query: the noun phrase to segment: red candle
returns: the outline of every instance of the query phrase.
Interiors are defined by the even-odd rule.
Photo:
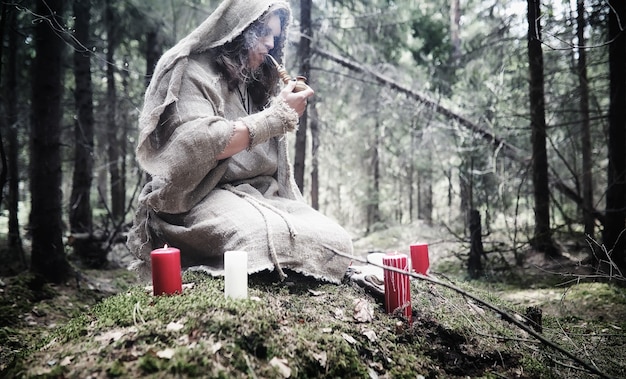
[[[166,245],[162,248],[156,249],[151,252],[152,277],[153,287],[153,293],[155,296],[163,294],[182,294],[182,281],[180,257],[180,250]]]
[[[424,243],[419,243],[410,245],[411,262],[412,268],[415,272],[423,275],[427,275],[429,267],[429,263],[428,244]]]
[[[393,313],[396,309],[401,308],[403,313],[410,323],[411,321],[411,297],[409,276],[398,272],[384,269],[385,305],[387,313]],[[396,252],[386,254],[383,258],[383,265],[393,267],[405,271],[409,271],[407,255]]]

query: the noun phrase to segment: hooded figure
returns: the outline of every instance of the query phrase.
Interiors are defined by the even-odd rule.
[[[150,251],[166,244],[180,248],[182,267],[203,270],[215,275],[223,275],[223,253],[230,250],[247,250],[249,273],[274,269],[283,280],[286,269],[339,284],[350,264],[350,260],[335,253],[352,254],[351,238],[344,229],[306,204],[295,184],[287,155],[285,133],[297,129],[299,115],[306,105],[306,98],[313,94],[312,90],[300,95],[291,93],[295,84],[290,83],[281,90],[278,85],[278,75],[274,66],[264,57],[269,54],[282,63],[286,31],[291,15],[288,3],[274,0],[226,0],[196,29],[163,55],[158,63],[147,91],[140,119],[140,132],[136,154],[139,164],[151,176],[141,193],[133,225],[128,236],[128,247],[137,259],[132,265],[145,280],[150,275]],[[246,146],[229,153],[236,141],[244,141]]]

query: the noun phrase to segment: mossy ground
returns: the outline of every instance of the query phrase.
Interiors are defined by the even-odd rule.
[[[413,324],[409,324],[399,316],[386,314],[382,305],[360,289],[349,284],[322,284],[294,274],[280,284],[267,275],[252,276],[247,300],[224,299],[222,280],[199,274],[185,274],[184,283],[194,284],[183,295],[154,297],[142,286],[131,286],[113,296],[87,296],[88,290],[46,287],[47,299],[32,298],[16,313],[15,324],[2,326],[3,351],[2,374],[7,377],[48,378],[164,377],[259,378],[420,378],[574,378],[591,376],[566,358],[539,343],[522,330],[502,320],[499,315],[448,289],[417,280],[412,281]],[[578,317],[576,313],[557,315],[543,312],[544,336],[596,365],[610,376],[621,377],[625,369],[624,354],[626,320]],[[585,283],[571,287],[566,295],[588,308],[606,304],[607,311],[621,312],[626,308],[623,289],[602,283]],[[486,282],[457,282],[462,288],[511,313],[524,314],[526,303],[503,300],[504,290]],[[24,314],[33,315],[34,309],[43,314],[59,313],[58,321],[46,327],[40,319],[37,325],[24,325]],[[355,319],[355,310],[364,305],[372,319]],[[21,280],[24,285],[28,280],[20,279],[5,288],[5,296]],[[28,284],[21,288],[27,293]]]

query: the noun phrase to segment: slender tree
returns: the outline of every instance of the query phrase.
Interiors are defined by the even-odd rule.
[[[301,36],[298,48],[298,57],[300,64],[299,73],[310,80],[310,68],[311,50],[310,46],[312,37],[311,14],[312,0],[300,0],[300,28]],[[307,128],[308,113],[306,109],[300,119],[300,125],[296,135],[296,144],[294,162],[294,177],[297,185],[302,193],[304,186],[304,175],[305,171]]]
[[[366,234],[375,231],[382,219],[380,208],[380,195],[381,173],[380,151],[382,142],[381,131],[381,122],[377,118],[375,121],[373,141],[369,150],[370,154],[370,175],[369,179],[367,204],[366,209],[367,215]]]
[[[66,257],[62,237],[63,230],[62,213],[62,194],[61,190],[62,180],[61,155],[61,102],[63,93],[62,72],[62,58],[65,45],[58,33],[63,29],[60,19],[63,9],[64,0],[37,0],[35,13],[41,17],[35,25],[34,43],[36,55],[33,64],[32,82],[31,145],[31,202],[30,225],[32,237],[31,270],[46,281],[58,283],[67,280],[72,271]]]
[[[317,112],[315,99],[313,99],[309,104],[309,108],[311,117],[310,122],[311,137],[312,141],[311,156],[311,187],[310,191],[311,195],[311,206],[315,209],[319,209],[319,158],[318,154],[320,145],[319,128],[319,117]]]
[[[73,9],[75,20],[74,73],[76,86],[74,92],[76,115],[74,129],[74,165],[71,196],[69,206],[69,218],[71,233],[76,236],[73,247],[76,254],[85,265],[92,267],[102,267],[107,261],[107,252],[100,248],[93,238],[93,219],[90,197],[93,178],[94,156],[94,127],[93,94],[91,74],[90,27],[91,1],[73,1]]]
[[[18,115],[18,99],[22,93],[18,85],[18,55],[20,51],[17,47],[18,34],[17,11],[15,7],[8,4],[3,4],[3,32],[7,37],[6,50],[2,49],[2,55],[7,58],[3,60],[6,64],[2,71],[2,99],[6,116],[3,120],[3,145],[6,149],[6,182],[8,186],[6,192],[6,204],[8,212],[8,238],[7,249],[2,251],[0,259],[7,263],[4,268],[10,273],[19,272],[27,268],[27,264],[23,247],[18,216],[19,210],[19,161],[18,130],[20,126]]]
[[[626,275],[626,153],[626,29],[626,3],[622,0],[610,0],[609,5],[609,63],[610,97],[609,113],[608,180],[606,194],[606,216],[603,235],[603,241],[606,248],[612,252],[611,258]],[[601,255],[600,260],[606,260]]]
[[[106,0],[105,19],[107,34],[106,65],[107,91],[107,97],[106,101],[107,107],[106,113],[107,133],[107,153],[108,159],[111,207],[111,213],[116,224],[124,217],[125,207],[125,189],[124,164],[125,157],[121,155],[121,144],[126,142],[122,141],[118,138],[119,128],[117,120],[117,97],[115,73],[116,72],[115,57],[115,52],[119,44],[116,20],[117,18],[115,7],[117,0]]]
[[[579,104],[581,116],[582,173],[583,209],[583,216],[584,230],[585,234],[594,237],[594,232],[595,218],[592,211],[593,207],[592,155],[592,145],[590,129],[589,100],[589,85],[587,75],[587,65],[585,43],[585,28],[586,24],[585,13],[585,0],[578,0],[577,5],[577,18],[578,58],[577,63],[580,94]]]
[[[550,257],[558,256],[559,252],[552,239],[552,232],[550,226],[550,198],[546,141],[545,101],[544,94],[543,59],[541,40],[541,25],[540,0],[528,0],[528,55],[530,76],[529,83],[529,92],[532,141],[532,170],[534,197],[535,219],[535,227],[532,245],[535,249]]]

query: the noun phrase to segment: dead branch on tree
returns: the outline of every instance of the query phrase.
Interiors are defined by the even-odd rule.
[[[411,87],[400,83],[364,65],[334,53],[318,48],[312,48],[313,53],[323,58],[334,62],[352,71],[368,75],[372,77],[379,83],[403,94],[429,107],[434,111],[453,121],[479,135],[492,146],[494,150],[499,151],[505,156],[517,162],[527,165],[531,158],[531,154],[527,153],[510,144],[503,139],[495,135],[478,124],[457,113],[439,102],[431,99],[427,96],[418,92]],[[584,206],[582,197],[573,189],[568,186],[552,174],[549,178],[552,186],[574,201],[578,206]],[[604,219],[601,212],[595,209],[589,210],[602,224]]]

